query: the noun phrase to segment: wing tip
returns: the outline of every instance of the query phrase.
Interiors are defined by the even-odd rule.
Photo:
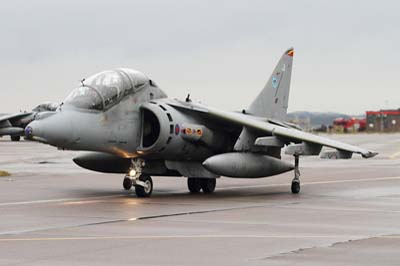
[[[378,152],[369,151],[365,153],[362,153],[362,157],[365,158],[371,158],[379,154],[378,153]]]

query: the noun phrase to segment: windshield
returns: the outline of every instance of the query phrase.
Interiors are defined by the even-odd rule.
[[[103,104],[102,99],[99,95],[97,91],[92,88],[88,87],[79,87],[75,89],[74,89],[66,99],[64,102],[66,104],[70,104],[76,107],[85,109],[96,110],[102,110],[103,108]]]
[[[114,104],[119,100],[124,83],[122,77],[118,72],[114,71],[105,71],[92,76],[87,79],[82,81],[82,86],[76,89],[69,95],[65,101],[65,104],[70,104],[76,107],[80,108],[96,110],[102,110]]]
[[[114,103],[118,100],[121,89],[123,86],[123,81],[119,73],[112,71],[105,71],[90,77],[85,81],[84,80],[84,85],[94,88],[100,93],[104,100],[104,103],[106,107]]]

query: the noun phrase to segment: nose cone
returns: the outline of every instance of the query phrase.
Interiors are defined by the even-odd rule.
[[[32,121],[25,129],[25,135],[27,139],[33,140],[45,143],[48,143],[46,139],[43,137],[42,128],[42,123],[38,123],[37,121]]]
[[[25,129],[25,136],[30,139],[48,144],[59,147],[65,147],[70,141],[72,131],[71,127],[66,119],[63,115],[59,113],[54,113],[56,114],[40,119],[38,119],[30,123]]]
[[[33,133],[32,128],[30,125],[32,124],[32,122],[26,127],[24,133],[25,131],[25,137],[28,139],[32,139],[32,131]]]

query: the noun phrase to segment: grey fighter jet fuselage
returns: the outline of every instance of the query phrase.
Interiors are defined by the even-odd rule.
[[[295,169],[295,178],[292,184],[292,191],[298,194],[300,187],[298,165],[299,156],[318,155],[323,145],[336,149],[336,158],[349,158],[354,153],[358,153],[367,158],[377,153],[303,132],[284,122],[287,110],[293,57],[293,50],[289,49],[283,55],[264,88],[248,109],[238,112],[227,112],[192,102],[189,97],[184,101],[171,99],[158,87],[156,83],[140,72],[129,69],[120,69],[105,71],[88,78],[72,92],[54,113],[38,118],[26,127],[26,136],[57,147],[61,149],[90,151],[73,159],[81,167],[96,171],[111,173],[126,173],[124,188],[128,189],[134,185],[138,196],[150,196],[153,187],[151,175],[164,176],[188,176],[188,187],[191,192],[213,192],[215,188],[215,179],[220,176],[254,178],[275,175]],[[281,149],[288,145],[286,152],[295,156],[295,165],[281,160]]]

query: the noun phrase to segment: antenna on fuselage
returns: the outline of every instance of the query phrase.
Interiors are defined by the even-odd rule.
[[[191,102],[190,96],[190,92],[187,96],[185,101],[187,102]]]
[[[85,78],[84,78],[81,80],[80,81],[82,85],[83,88],[85,85],[84,83],[85,79]]]

